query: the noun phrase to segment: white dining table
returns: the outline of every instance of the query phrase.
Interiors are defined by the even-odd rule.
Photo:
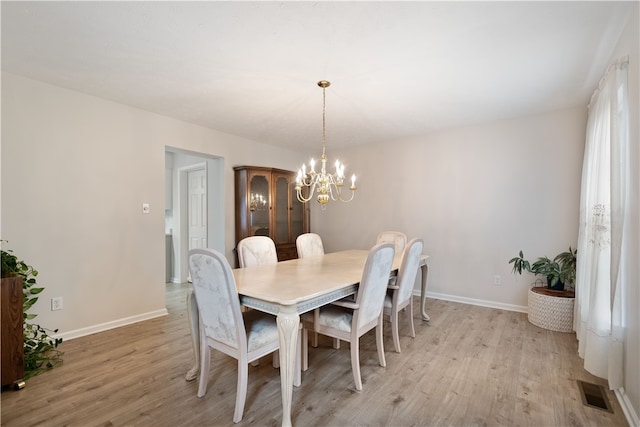
[[[291,426],[291,409],[297,340],[301,314],[335,301],[356,292],[369,250],[347,250],[322,255],[290,260],[268,265],[263,265],[234,269],[233,273],[241,303],[248,307],[275,315],[278,327],[280,342],[280,365],[282,404],[282,426]],[[199,371],[199,332],[198,309],[193,292],[189,292],[187,299],[188,316],[191,328],[195,364],[185,377],[189,381],[197,378]],[[421,300],[421,315],[424,320],[429,320],[425,307],[428,266],[427,262],[428,256],[422,254],[420,266],[422,273]],[[391,271],[398,271],[401,259],[401,254],[396,254]]]

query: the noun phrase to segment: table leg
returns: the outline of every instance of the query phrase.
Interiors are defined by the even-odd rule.
[[[291,411],[292,397],[296,356],[297,341],[299,333],[300,318],[295,309],[288,311],[285,307],[277,316],[277,322],[279,334],[280,350],[280,365],[281,383],[282,405],[283,410],[282,419],[282,426],[288,427],[292,425],[291,418]]]
[[[194,355],[194,365],[187,373],[185,378],[188,382],[194,380],[198,377],[200,366],[199,328],[199,313],[195,296],[192,289],[188,291],[187,298],[187,311],[191,332],[192,344]]]
[[[428,268],[428,264],[425,262],[421,267],[421,274],[422,278],[421,283],[421,315],[423,320],[428,321],[431,319],[426,312],[425,309],[426,300],[427,286]]]

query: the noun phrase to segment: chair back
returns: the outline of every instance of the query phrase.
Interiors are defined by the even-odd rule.
[[[278,262],[275,244],[272,239],[266,236],[251,236],[241,240],[238,244],[237,249],[239,265],[241,268],[266,264],[274,264]]]
[[[227,259],[220,253],[211,249],[191,249],[189,253],[189,269],[196,298],[201,324],[201,332],[207,337],[242,351],[246,344],[246,333],[234,277]]]
[[[296,247],[299,258],[302,258],[311,256],[324,255],[324,250],[322,240],[318,234],[314,233],[305,233],[300,235],[296,239]]]
[[[399,303],[407,300],[411,297],[417,273],[421,255],[423,250],[423,239],[413,238],[404,249],[396,283],[399,288],[394,294],[394,296]]]
[[[379,318],[383,309],[384,300],[386,293],[389,278],[394,257],[394,246],[390,243],[377,244],[370,250],[365,264],[361,281],[357,291],[356,302],[360,307],[354,313],[354,326],[358,329]]]
[[[397,231],[383,231],[378,234],[376,242],[377,244],[384,243],[393,243],[394,247],[396,253],[402,253],[406,245],[407,241],[407,237],[405,233]]]

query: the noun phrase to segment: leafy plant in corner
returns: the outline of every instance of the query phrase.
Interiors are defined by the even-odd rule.
[[[568,251],[561,252],[552,259],[546,256],[540,257],[533,263],[524,258],[522,249],[518,256],[511,259],[508,264],[513,264],[512,272],[515,274],[521,274],[525,271],[538,275],[546,277],[548,287],[555,290],[564,290],[566,285],[571,288],[575,285],[576,273],[576,261],[577,251],[569,247]]]
[[[62,338],[51,338],[47,332],[57,333],[57,329],[52,331],[46,329],[37,324],[28,322],[38,315],[27,312],[38,300],[38,295],[45,289],[37,286],[36,278],[39,272],[15,256],[12,250],[1,249],[1,278],[17,276],[23,278],[23,290],[24,350],[24,371],[25,380],[62,363],[63,353],[57,349],[62,342]],[[2,243],[7,243],[3,239]]]

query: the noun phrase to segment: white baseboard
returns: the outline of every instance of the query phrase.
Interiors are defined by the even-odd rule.
[[[529,309],[525,306],[522,306],[510,304],[506,304],[493,301],[483,300],[464,297],[453,295],[431,292],[427,291],[427,297],[437,299],[473,305],[491,308],[501,309],[509,311],[527,313]],[[420,291],[414,291],[414,295],[420,296]]]
[[[168,314],[167,308],[155,311],[112,321],[88,327],[53,335],[50,336],[53,338],[61,338],[64,340],[70,340],[84,336],[104,331],[150,319],[163,316]],[[444,300],[486,307],[526,313],[527,307],[498,303],[491,301],[474,299],[452,295],[431,292],[427,292],[427,297],[431,298]],[[414,295],[420,296],[420,291],[414,291]]]
[[[166,308],[160,310],[120,319],[92,326],[58,334],[51,335],[52,338],[61,338],[64,340],[70,340],[81,337],[131,324],[167,315],[169,314]]]
[[[640,427],[640,418],[634,409],[628,397],[625,392],[624,388],[615,389],[614,392],[621,406],[625,416],[630,426],[635,427]]]

